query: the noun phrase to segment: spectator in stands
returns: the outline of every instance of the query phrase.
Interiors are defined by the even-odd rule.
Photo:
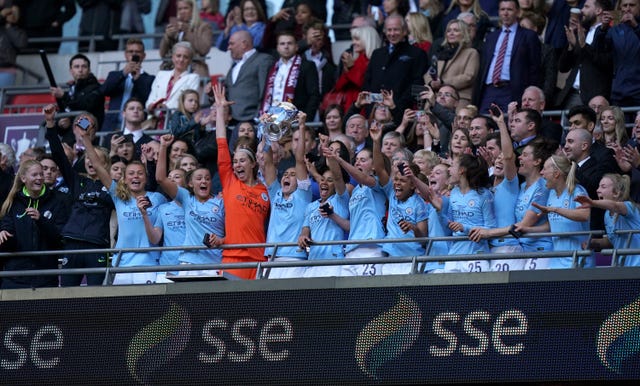
[[[300,47],[299,54],[304,56],[307,60],[315,65],[318,73],[320,98],[322,98],[327,92],[333,88],[336,83],[337,74],[337,68],[333,61],[330,41],[328,38],[328,31],[322,22],[315,22],[306,25],[304,29],[305,33],[305,38],[304,45]],[[317,121],[314,117],[309,117],[310,120]]]
[[[261,102],[267,82],[267,76],[274,61],[270,55],[257,52],[252,42],[251,36],[248,31],[240,30],[230,35],[228,47],[234,63],[226,75],[225,82],[229,100],[236,101],[231,107],[231,115],[236,122],[251,120],[257,117]]]
[[[604,174],[612,172],[606,168],[606,164],[602,163],[598,163],[597,159],[592,155],[592,149],[598,141],[593,142],[591,134],[587,130],[581,129],[573,129],[567,135],[565,144],[563,148],[564,153],[569,160],[577,163],[576,177],[580,183],[586,190],[587,194],[593,199],[598,199],[597,190],[600,180]],[[604,229],[604,213],[601,209],[594,208],[591,212],[591,216],[590,221],[592,230],[600,230]],[[605,146],[601,144],[598,146]]]
[[[605,211],[605,221],[606,237],[591,239],[589,248],[599,251],[604,248],[615,248],[620,249],[627,248],[638,249],[640,245],[640,237],[637,233],[632,235],[629,245],[627,245],[627,235],[615,233],[619,230],[635,230],[640,229],[640,208],[637,203],[629,200],[630,182],[628,175],[610,174],[605,174],[600,181],[598,189],[598,199],[594,200],[586,196],[577,196],[575,200],[582,204],[580,208],[599,208]],[[620,258],[624,259],[624,266],[640,266],[640,255],[626,255],[619,254]]]
[[[126,63],[121,71],[112,71],[108,73],[107,77],[101,87],[101,91],[104,95],[109,97],[109,112],[106,114],[104,123],[102,127],[103,131],[116,131],[122,129],[122,117],[121,113],[124,109],[124,105],[130,98],[134,97],[144,102],[148,99],[155,76],[147,73],[142,69],[142,63],[146,56],[144,44],[140,39],[134,38],[130,38],[126,43],[124,55]]]
[[[400,118],[406,108],[411,108],[414,104],[411,92],[411,85],[423,85],[422,75],[426,72],[428,60],[424,51],[409,44],[406,39],[408,31],[404,19],[396,14],[385,18],[385,35],[389,43],[387,46],[374,50],[366,71],[362,90],[374,93],[379,93],[384,89],[392,92],[394,105],[399,112],[398,118]]]
[[[380,36],[376,29],[377,25],[375,20],[369,16],[356,16],[351,23],[351,27],[348,31],[348,36],[345,40],[352,39],[353,37],[351,31],[356,28],[368,26],[376,30],[376,33],[379,39]],[[353,51],[353,43],[350,47],[343,51],[341,55],[341,59],[346,54],[352,55],[353,59],[357,58]],[[340,76],[345,70],[343,66],[342,60],[340,60],[338,64],[338,75]],[[338,32],[336,29],[334,32]]]
[[[203,128],[202,125],[206,122],[208,115],[204,117],[200,109],[200,94],[195,90],[188,89],[183,91],[179,100],[178,109],[172,114],[168,124],[168,128],[174,137],[185,140],[189,143],[192,143],[200,138],[200,133]]]
[[[104,119],[104,97],[100,90],[100,84],[95,76],[91,73],[90,60],[84,54],[77,54],[72,56],[69,62],[69,70],[73,79],[69,84],[69,91],[64,91],[59,87],[50,87],[50,92],[56,99],[59,107],[67,112],[72,111],[86,111],[91,113],[97,118],[98,128],[102,130],[102,126]]]
[[[420,93],[419,98],[425,101],[425,110],[432,113],[438,120],[438,126],[440,134],[440,146],[443,150],[448,149],[456,114],[456,109],[460,98],[456,89],[452,86],[447,84],[442,84],[437,94],[429,87],[424,91]]]
[[[478,149],[486,144],[488,135],[494,132],[498,127],[495,125],[495,121],[487,116],[482,116],[478,115],[472,119],[469,125],[469,136],[472,144],[475,149]],[[493,162],[489,163],[491,166]]]
[[[120,30],[122,7],[122,1],[102,0],[77,0],[78,4],[82,10],[78,36],[83,37],[89,37],[102,36],[103,38],[94,40],[95,48],[96,52],[113,51],[118,50],[118,41],[111,38],[122,31]],[[84,40],[78,42],[80,52],[88,52],[91,46],[89,40]]]
[[[351,137],[355,145],[354,153],[357,153],[364,149],[366,144],[369,137],[369,133],[367,120],[363,116],[359,114],[355,114],[348,118],[345,124],[345,132],[347,136]]]
[[[160,56],[169,60],[170,55],[175,68],[176,63],[172,60],[175,53],[174,47],[177,42],[186,42],[190,43],[192,51],[191,61],[192,71],[202,77],[209,77],[209,70],[205,60],[206,56],[209,52],[212,46],[213,33],[209,24],[200,20],[198,10],[194,0],[177,0],[177,15],[176,20],[168,24],[161,42],[159,52]]]
[[[290,31],[282,31],[277,38],[277,48],[279,59],[271,68],[268,75],[260,114],[267,112],[270,106],[280,101],[293,103],[299,111],[303,111],[309,117],[314,117],[318,108],[320,101],[318,73],[314,64],[297,54],[298,48],[295,36]]]
[[[521,108],[526,109],[532,109],[538,112],[541,117],[546,105],[546,96],[542,89],[536,86],[528,86],[522,95],[521,102]],[[562,137],[563,131],[562,126],[548,119],[542,119],[541,122],[539,132],[542,136],[560,142]],[[512,104],[508,105],[511,109]],[[514,110],[517,106],[513,106]]]
[[[374,28],[376,28],[375,21],[367,16],[368,12],[367,13],[368,1],[337,0],[333,0],[333,14],[331,22],[331,25],[346,25],[351,24],[351,29],[362,26],[361,21],[366,18],[370,19],[373,23],[368,25]],[[349,40],[351,37],[348,29],[342,28],[334,30],[335,38],[337,41],[344,40]]]
[[[640,106],[640,83],[636,80],[640,79],[640,63],[637,59],[640,55],[640,35],[638,31],[640,23],[640,0],[619,0],[615,9],[620,13],[619,23],[611,28],[608,27],[612,19],[611,12],[605,11],[603,15],[603,23],[602,27],[607,33],[605,41],[607,51],[612,55],[613,65],[613,77],[610,100],[612,105],[621,106]]]
[[[596,120],[599,124],[600,120],[600,116],[603,109],[610,106],[609,102],[608,101],[605,97],[600,95],[597,95],[590,99],[588,105],[591,109],[593,109],[596,114]]]
[[[503,27],[487,35],[482,58],[481,70],[479,74],[479,80],[481,84],[476,89],[475,105],[479,107],[480,113],[486,113],[491,102],[497,104],[502,111],[507,111],[507,106],[510,101],[519,100],[525,88],[531,85],[538,85],[540,81],[540,42],[536,33],[530,30],[518,26],[517,17],[519,6],[517,0],[500,0],[500,20]]]
[[[15,152],[11,146],[4,143],[0,143],[0,201],[4,201],[7,197],[11,188],[13,182],[14,176],[14,166],[16,163]]]
[[[295,242],[300,233],[305,219],[305,210],[312,199],[311,184],[305,163],[306,148],[303,144],[298,142],[295,147],[295,166],[287,169],[279,182],[277,178],[277,169],[273,161],[273,154],[271,148],[265,151],[265,160],[263,170],[263,174],[269,193],[269,197],[272,203],[266,242]],[[298,261],[307,259],[304,249],[293,247],[278,247],[277,252],[272,248],[265,248],[265,256],[273,261]],[[282,278],[303,277],[305,267],[288,267],[286,268],[272,268],[268,278]],[[296,132],[299,138],[306,135],[307,130],[305,126],[306,116],[302,113],[298,113],[299,128]]]
[[[75,2],[72,0],[50,0],[44,8],[40,0],[21,0],[15,3],[20,7],[21,20],[20,24],[29,38],[58,38],[62,37],[62,26],[75,15],[76,11]],[[37,43],[38,48],[43,49],[48,53],[58,53],[61,42],[50,42],[48,43]]]
[[[186,41],[181,41],[174,44],[172,51],[172,56],[173,70],[165,71],[159,71],[156,76],[151,87],[151,91],[146,102],[146,107],[149,113],[154,113],[157,108],[162,107],[169,109],[176,109],[182,91],[186,89],[199,89],[200,79],[197,74],[188,72],[193,56],[193,50],[190,43]],[[161,111],[155,114],[162,117]]]
[[[456,115],[454,121],[454,127],[458,128],[462,128],[468,130],[470,129],[470,124],[473,118],[478,115],[477,108],[473,105],[460,105],[456,110]]]
[[[453,0],[445,12],[440,24],[441,28],[439,35],[445,35],[445,27],[448,27],[448,23],[452,20],[456,19],[459,14],[463,12],[469,12],[475,15],[478,21],[477,22],[475,40],[472,40],[473,44],[485,40],[485,35],[490,32],[493,27],[488,15],[482,8],[479,0],[473,0],[469,1],[465,0]]]
[[[144,34],[145,30],[142,18],[142,14],[147,14],[151,12],[151,0],[124,0],[122,3],[122,8],[120,20],[120,31],[125,34]]]
[[[28,160],[21,164],[15,178],[10,192],[0,210],[0,249],[5,252],[50,251],[62,248],[60,233],[68,217],[68,208],[55,192],[51,191],[44,183],[42,167],[37,160]],[[2,259],[2,270],[7,271],[41,269],[57,269],[57,261],[56,256],[48,256],[43,255],[25,257],[9,256]],[[0,289],[22,288],[57,287],[58,279],[54,276],[26,276],[21,277],[3,277]]]
[[[540,62],[541,74],[539,84],[544,93],[546,99],[552,102],[556,92],[556,88],[558,68],[558,60],[555,50],[552,46],[541,41],[541,53]],[[533,31],[540,36],[544,29],[546,21],[543,16],[529,12],[524,12],[520,19],[519,26]]]
[[[244,0],[240,2],[241,16],[241,23],[236,23],[234,15],[230,12],[227,16],[223,33],[219,34],[215,44],[218,49],[222,51],[227,51],[229,44],[229,40],[237,31],[247,31],[250,35],[251,48],[261,49],[266,23],[266,18],[265,11],[257,0]]]
[[[613,71],[611,55],[605,49],[606,27],[602,23],[603,13],[612,9],[611,0],[586,0],[582,9],[582,22],[570,18],[569,26],[564,28],[568,43],[563,49],[558,59],[558,69],[562,72],[570,72],[563,89],[557,96],[556,105],[566,109],[579,105],[587,104],[595,95],[601,95],[608,99],[611,93],[611,84]]]
[[[625,146],[629,139],[625,125],[625,119],[624,114],[620,108],[616,106],[610,106],[602,110],[600,117],[600,122],[603,133],[603,142],[606,146],[615,150],[619,149],[623,146]]]
[[[450,85],[456,89],[460,97],[459,103],[464,106],[470,104],[473,94],[473,90],[479,70],[480,58],[478,51],[472,48],[466,23],[456,19],[449,22],[446,28],[446,37],[440,48],[435,55],[437,58],[437,64],[432,64],[437,70],[435,74],[430,73],[424,75],[424,81],[432,87],[437,93],[444,84]]]
[[[225,29],[225,19],[223,15],[219,12],[219,0],[202,0],[199,15],[201,20],[206,22],[210,24],[212,31],[217,31]]]
[[[513,146],[517,154],[520,155],[525,146],[540,135],[541,117],[537,110],[529,109],[520,109],[513,115],[513,119],[510,119],[509,126],[512,142],[513,140]]]
[[[267,189],[257,178],[258,167],[255,154],[250,149],[244,148],[237,149],[233,156],[233,165],[227,142],[227,136],[224,116],[226,107],[232,102],[226,100],[224,87],[215,84],[213,88],[215,100],[216,116],[216,135],[218,150],[218,168],[222,185],[223,198],[225,203],[225,225],[226,233],[225,244],[265,243],[266,239],[265,227],[271,204],[268,195]],[[263,248],[224,249],[222,263],[251,262],[265,261]],[[245,279],[254,279],[257,273],[257,269],[227,269],[226,272]],[[250,206],[244,203],[251,202]]]
[[[338,134],[343,134],[345,130],[343,123],[344,113],[344,108],[340,105],[329,105],[327,109],[324,114],[323,124],[326,130],[326,134],[329,140],[334,140]]]
[[[222,198],[216,195],[212,191],[211,175],[208,169],[201,167],[195,169],[187,174],[187,188],[179,186],[167,178],[167,150],[174,138],[171,134],[161,136],[161,145],[159,155],[160,161],[156,170],[156,178],[162,190],[182,207],[185,221],[185,237],[183,245],[188,246],[198,246],[202,244],[204,235],[210,235],[206,242],[211,247],[216,247],[224,243],[225,231],[225,209],[223,205]],[[222,258],[221,249],[187,250],[181,252],[178,259],[181,264],[216,264],[221,262]],[[201,270],[199,271],[181,271],[178,275],[212,274],[211,270]]]
[[[361,27],[351,28],[351,40],[352,38],[351,52],[347,51],[343,52],[341,58],[341,62],[343,70],[335,84],[335,91],[345,94],[341,106],[343,111],[349,110],[357,98],[364,84],[366,70],[373,51],[381,46],[381,40],[377,31],[372,26],[363,26]]]
[[[122,130],[109,136],[106,136],[103,143],[109,150],[114,151],[125,139],[125,135],[130,135],[134,146],[133,159],[140,160],[142,153],[142,145],[151,142],[152,139],[149,135],[145,134],[142,128],[142,123],[144,120],[144,106],[141,100],[134,98],[130,98],[125,104],[122,112],[123,126]]]
[[[138,161],[133,161],[126,166],[125,173],[122,179],[117,182],[111,179],[110,173],[102,164],[94,147],[89,141],[85,139],[86,153],[99,179],[105,187],[109,186],[109,193],[115,205],[119,230],[116,248],[126,248],[149,247],[153,246],[148,239],[138,203],[148,206],[146,210],[151,222],[155,222],[156,218],[159,214],[158,207],[167,201],[163,195],[157,192],[147,192],[145,188],[147,177],[147,172],[143,164]],[[124,252],[120,258],[113,261],[113,266],[119,267],[142,266],[154,266],[158,264],[159,252]],[[138,273],[122,273],[116,274],[113,284],[119,285],[132,284],[150,284],[154,282],[156,276],[155,272],[142,272]],[[74,128],[78,135],[86,139],[88,132]]]
[[[570,123],[570,131],[577,128],[581,128],[585,129],[593,136],[594,129],[596,124],[596,115],[594,111],[587,106],[582,105],[573,107],[567,115]],[[620,173],[620,170],[616,163],[613,150],[606,147],[604,143],[596,141],[592,141],[590,156],[595,158],[596,163],[605,169],[605,172],[614,173]],[[597,180],[593,183],[597,184]]]
[[[324,20],[314,12],[313,4],[319,5],[321,2],[312,2],[307,0],[295,1],[295,6],[283,4],[282,8],[267,21],[261,46],[263,50],[269,52],[277,49],[278,41],[278,37],[281,32],[286,31],[292,32],[296,42],[298,42],[304,39],[304,26],[319,20]]]
[[[167,26],[172,18],[175,18],[177,13],[177,6],[175,0],[160,0],[156,12],[154,23],[154,32],[157,34],[163,34],[165,31]],[[158,47],[160,43],[161,39],[156,38],[154,41],[154,47]]]
[[[403,123],[395,130],[403,134],[405,126],[410,126],[406,136],[406,148],[415,152],[422,150],[432,151],[436,153],[441,152],[440,139],[440,132],[438,126],[437,118],[431,113],[421,111],[405,110],[405,114],[403,118]]]
[[[421,13],[415,12],[407,14],[405,18],[408,30],[408,38],[410,43],[428,53],[432,45],[433,39],[428,17]]]
[[[0,87],[6,87],[15,85],[16,74],[16,70],[15,66],[17,53],[27,46],[27,34],[18,24],[20,13],[18,6],[6,6],[0,10],[0,24],[3,28],[0,29]]]
[[[551,232],[555,233],[568,232],[585,232],[589,230],[589,209],[580,205],[575,199],[579,196],[587,196],[587,191],[577,183],[576,172],[577,164],[566,157],[561,155],[554,155],[547,159],[541,172],[542,177],[546,180],[546,185],[550,191],[546,206],[535,203],[531,204],[548,217],[548,222],[544,225],[527,228],[525,232]],[[553,236],[553,251],[580,251],[584,242],[588,239],[588,234],[575,236]],[[544,259],[538,259],[536,269],[553,269],[572,268],[573,258],[569,256]],[[595,267],[595,260],[593,256],[579,259],[584,262],[585,267]]]
[[[88,157],[84,159],[86,174],[80,174],[74,169],[66,156],[58,134],[58,128],[54,119],[56,109],[54,104],[45,107],[46,138],[49,142],[54,160],[60,165],[60,172],[69,189],[73,201],[70,208],[69,219],[61,232],[66,250],[92,249],[100,249],[109,248],[109,220],[111,212],[114,208],[113,201],[99,179],[96,171]],[[86,254],[72,254],[64,256],[62,268],[86,268],[107,267],[107,256],[103,253],[88,253]],[[79,286],[83,275],[61,275],[61,286]],[[102,285],[105,273],[86,274],[86,285]],[[107,149],[97,148],[97,157],[104,168],[108,169],[110,165]],[[88,129],[96,131],[96,119],[90,115],[81,115],[74,120],[74,127],[82,119],[87,119],[91,125]]]

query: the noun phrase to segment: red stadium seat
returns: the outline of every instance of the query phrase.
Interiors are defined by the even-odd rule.
[[[41,93],[37,94],[26,94],[13,96],[10,103],[4,106],[4,113],[34,113],[41,112],[45,105],[56,102],[54,97],[48,93]]]

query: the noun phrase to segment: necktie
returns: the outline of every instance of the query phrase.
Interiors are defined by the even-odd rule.
[[[124,88],[122,99],[120,111],[123,111],[126,103],[131,97],[132,95],[133,84],[133,80],[131,74],[130,74],[126,76]],[[118,119],[119,123],[122,123],[122,115],[118,113]]]
[[[504,32],[504,37],[498,53],[497,60],[496,58],[494,69],[492,75],[492,84],[496,84],[500,82],[502,70],[506,53],[509,37],[510,30],[506,29]]]
[[[394,49],[394,45],[390,44],[388,49],[389,51],[390,56],[393,53]]]

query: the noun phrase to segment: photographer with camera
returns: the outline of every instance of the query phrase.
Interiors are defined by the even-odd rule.
[[[86,173],[80,173],[75,170],[67,158],[58,133],[60,129],[55,121],[56,105],[47,105],[44,110],[46,133],[45,137],[49,142],[53,159],[58,166],[61,174],[70,190],[69,194],[73,199],[68,221],[61,231],[65,250],[92,249],[109,248],[109,218],[114,206],[112,200],[98,176],[96,171],[88,157],[84,158]],[[63,268],[84,268],[107,267],[107,254],[92,253],[90,254],[66,255],[63,259]],[[87,131],[96,131],[96,118],[88,114],[82,114],[75,118],[73,125]],[[79,286],[82,280],[82,275],[62,275],[61,280],[62,286]],[[102,285],[104,274],[87,274],[87,285]],[[98,156],[105,168],[109,168],[109,158],[106,149],[99,148]]]
[[[100,90],[106,96],[110,97],[108,109],[103,126],[103,131],[116,131],[122,129],[123,121],[120,112],[124,110],[125,104],[130,98],[134,97],[144,102],[148,99],[155,76],[147,73],[142,69],[142,63],[146,56],[145,49],[143,41],[137,38],[131,38],[127,40],[124,55],[126,61],[122,70],[113,71],[109,72]]]

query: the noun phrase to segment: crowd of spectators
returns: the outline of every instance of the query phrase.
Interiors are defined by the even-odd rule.
[[[559,0],[551,1],[503,0],[487,3],[480,0],[425,1],[385,0],[377,7],[365,2],[335,1],[334,8],[350,12],[333,15],[333,21],[349,22],[352,46],[334,59],[324,13],[311,1],[285,1],[283,8],[267,18],[264,2],[253,0],[232,1],[225,16],[219,14],[217,1],[162,0],[156,23],[163,35],[159,46],[167,67],[153,76],[144,70],[145,46],[135,37],[126,42],[123,70],[111,72],[102,84],[94,77],[88,57],[78,53],[69,60],[71,80],[66,87],[50,88],[57,102],[44,108],[44,126],[51,153],[32,147],[14,164],[10,148],[0,148],[2,200],[0,227],[0,249],[7,251],[104,248],[113,245],[120,248],[206,244],[211,250],[124,253],[110,263],[116,266],[141,266],[333,259],[352,259],[348,265],[272,269],[272,277],[363,276],[410,273],[412,264],[358,264],[356,258],[490,253],[559,252],[540,258],[428,262],[426,273],[554,269],[573,267],[572,251],[590,250],[576,262],[586,267],[609,264],[600,249],[640,247],[640,234],[628,239],[615,231],[637,229],[640,224],[640,112],[624,113],[622,108],[640,105],[640,0]],[[149,12],[149,1],[79,2],[83,10],[81,30],[91,24],[94,34],[125,30],[138,32],[140,13]],[[210,75],[203,59],[213,45],[229,52],[233,64],[224,79],[204,85],[199,80]],[[179,272],[117,274],[114,284],[160,283],[172,275],[208,274],[212,272],[187,270]],[[3,270],[55,268],[55,257],[5,257]],[[297,109],[296,124],[276,137],[264,128],[274,121],[273,107]],[[104,254],[64,255],[62,268],[92,268],[110,264]],[[2,288],[58,285],[58,281],[32,277],[2,279]],[[2,11],[7,31],[19,27],[19,7],[30,7],[31,1],[16,1]],[[52,36],[69,16],[70,2],[59,1],[54,8],[64,13],[47,15]],[[245,244],[293,241],[297,247],[214,249],[223,244]],[[568,122],[555,122],[542,116],[550,108],[566,109]],[[459,240],[421,243],[414,238],[458,236]],[[144,133],[146,128],[166,127],[170,133],[155,138]],[[640,265],[640,255],[627,255],[620,260],[621,265]],[[78,285],[81,277],[62,274],[61,285]],[[242,278],[255,278],[255,270],[226,270]],[[83,111],[73,118],[56,118],[56,111]],[[87,284],[101,284],[99,276],[87,275]],[[344,245],[320,245],[316,242],[346,240]],[[604,231],[602,237],[589,238],[588,231]],[[554,232],[550,237],[531,236],[540,232]],[[100,49],[114,49],[105,38]],[[105,116],[105,97],[109,98],[109,113]],[[384,238],[406,242],[378,243]],[[105,18],[107,12],[119,14],[119,18]],[[32,19],[22,27],[32,32]]]

